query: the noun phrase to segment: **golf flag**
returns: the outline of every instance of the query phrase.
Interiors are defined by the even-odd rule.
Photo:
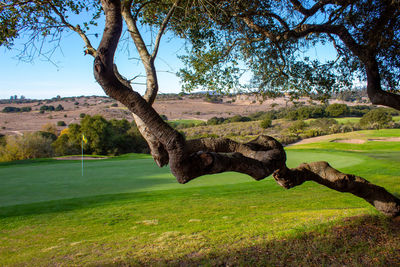
[[[83,133],[82,136],[82,140],[85,144],[89,141],[87,139],[84,135]]]
[[[86,144],[88,142],[85,136],[84,135],[83,133],[82,136],[82,143],[81,147],[82,151],[82,155],[81,162],[82,162],[81,166],[82,164],[81,168],[82,172],[82,177],[84,174],[84,170],[83,172],[84,168],[84,166],[83,157],[84,159],[83,155],[84,157],[83,151],[84,153],[83,149],[83,145],[84,143]]]

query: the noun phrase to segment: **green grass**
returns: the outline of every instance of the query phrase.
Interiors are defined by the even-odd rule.
[[[193,127],[197,126],[205,122],[201,120],[189,119],[182,119],[180,120],[172,120],[167,122],[174,127],[182,128]]]
[[[161,169],[155,166],[151,158],[145,155],[131,154],[119,157],[85,162],[85,174],[81,177],[80,161],[34,160],[0,165],[0,266],[31,265],[35,266],[107,265],[259,265],[392,265],[399,265],[400,231],[397,224],[378,215],[374,208],[364,201],[351,195],[340,193],[310,182],[290,190],[284,190],[270,178],[257,182],[244,175],[229,173],[201,177],[185,185],[177,184],[167,168]],[[400,190],[397,154],[400,150],[389,146],[378,147],[382,151],[376,154],[367,149],[362,152],[342,151],[330,147],[331,142],[320,142],[317,147],[287,147],[289,166],[295,166],[304,161],[327,160],[335,167],[345,172],[356,173],[398,194]],[[396,131],[389,132],[365,131],[364,136],[397,135]]]
[[[345,124],[346,123],[357,123],[359,122],[361,118],[359,117],[346,117],[342,118],[335,118],[335,120],[339,123]]]
[[[349,123],[358,123],[360,121],[361,117],[345,117],[341,118],[334,118],[337,122],[342,124]],[[400,122],[400,116],[393,116],[392,119],[396,122]],[[315,120],[316,119],[307,119],[309,120],[305,120],[308,122]]]

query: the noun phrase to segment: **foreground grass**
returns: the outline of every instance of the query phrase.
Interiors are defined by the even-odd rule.
[[[186,185],[176,184],[167,169],[156,169],[151,159],[138,155],[126,155],[119,158],[88,162],[85,177],[80,176],[79,162],[42,160],[16,164],[0,165],[1,196],[0,219],[0,265],[55,265],[59,266],[86,265],[270,265],[378,265],[395,266],[400,264],[400,225],[379,215],[369,204],[348,194],[342,194],[310,182],[290,190],[281,189],[271,178],[256,183],[246,177],[231,173],[202,177]],[[323,146],[331,143],[326,142],[314,147],[290,147],[287,152],[291,167],[303,161],[327,160],[342,171],[355,173],[383,186],[395,193],[400,193],[398,162],[391,153],[396,153],[395,149],[386,147],[379,152],[387,158],[371,157],[371,151],[365,149],[361,152],[333,150]],[[391,133],[378,133],[369,131],[369,135],[388,135]],[[57,189],[57,195],[48,192]]]

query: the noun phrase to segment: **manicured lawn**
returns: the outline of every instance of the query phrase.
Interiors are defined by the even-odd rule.
[[[178,184],[166,168],[159,169],[148,156],[132,154],[111,159],[86,161],[83,178],[79,161],[38,160],[4,164],[0,164],[0,265],[64,266],[79,265],[220,265],[298,265],[379,265],[394,266],[400,264],[400,227],[393,222],[379,215],[374,208],[364,201],[351,195],[339,193],[310,182],[290,190],[281,189],[271,177],[257,183],[246,176],[234,173],[228,173],[202,177],[185,185]],[[375,141],[380,153],[373,154],[371,149],[348,151],[330,147],[331,142],[322,142],[314,146],[292,146],[287,149],[289,166],[295,166],[302,162],[325,160],[344,172],[355,173],[396,193],[400,193],[399,171],[396,153],[400,151],[397,146],[387,146]],[[391,132],[379,133],[371,131],[363,133],[369,136],[381,135],[389,136]]]

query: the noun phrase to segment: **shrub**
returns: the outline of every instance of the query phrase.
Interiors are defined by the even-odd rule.
[[[319,128],[326,131],[327,130],[333,125],[339,124],[338,123],[335,119],[329,118],[319,118],[321,119],[316,119],[310,122],[310,127],[317,128]]]
[[[349,107],[345,104],[340,104],[336,103],[328,106],[326,109],[327,114],[331,117],[340,117],[348,115],[350,112],[350,111]]]
[[[80,113],[79,117],[80,115],[80,118],[83,118],[87,115],[84,113]]]
[[[22,136],[7,136],[6,141],[6,145],[0,148],[0,161],[9,161],[26,159],[46,157],[50,157],[54,155],[51,145],[53,141],[49,138],[47,138],[40,134],[36,133],[26,133]]]
[[[58,121],[57,124],[57,126],[66,126],[66,123],[63,121]]]
[[[71,141],[68,135],[69,134],[61,134],[57,139],[57,140],[52,143],[52,147],[54,150],[55,154],[60,156],[65,155],[71,155],[78,154],[82,151],[81,150],[79,145]]]
[[[54,106],[50,105],[51,106],[44,105],[40,107],[40,111],[54,111],[55,110]]]
[[[262,120],[260,124],[260,127],[264,129],[268,128],[272,126],[272,120],[270,118],[266,118]]]
[[[236,115],[232,117],[225,120],[225,122],[243,122],[250,121],[252,120],[248,117],[243,116],[239,115]]]
[[[60,103],[55,109],[56,111],[60,111],[64,110],[64,108]]]
[[[2,111],[4,113],[13,113],[20,112],[21,110],[21,109],[16,107],[12,107],[8,106],[9,107],[4,107]]]
[[[207,121],[207,125],[218,125],[223,123],[223,121],[224,123],[226,119],[222,117],[213,117]]]
[[[303,130],[307,125],[304,121],[300,120],[294,123],[288,128],[289,132],[294,134],[298,134],[302,133]]]
[[[369,127],[378,129],[387,126],[391,121],[392,123],[392,117],[386,110],[382,109],[376,109],[370,111],[363,116],[360,121],[360,125],[364,127]]]
[[[112,105],[111,103],[111,107],[118,107],[118,104],[117,103],[113,103]]]

